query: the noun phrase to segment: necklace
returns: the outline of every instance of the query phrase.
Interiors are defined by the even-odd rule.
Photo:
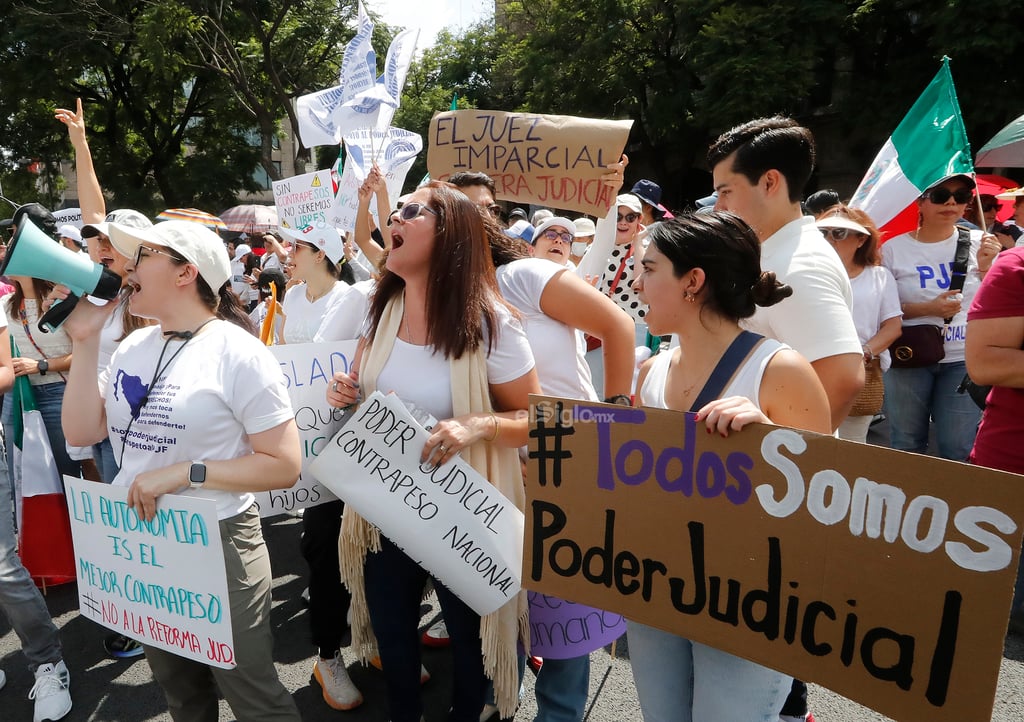
[[[332,282],[325,289],[318,293],[313,293],[309,284],[307,282],[306,296],[309,303],[314,303],[318,300],[326,295],[334,286],[334,282],[332,278]]]

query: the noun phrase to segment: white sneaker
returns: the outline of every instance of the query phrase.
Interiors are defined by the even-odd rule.
[[[69,690],[70,682],[70,675],[65,663],[61,660],[54,664],[45,664],[38,667],[35,673],[35,682],[29,694],[29,699],[35,701],[33,722],[53,722],[62,718],[69,712],[72,706],[72,702]]]
[[[332,708],[338,710],[351,710],[362,704],[363,698],[357,687],[351,680],[339,651],[332,660],[318,658],[314,665],[313,675],[321,686],[325,702]]]

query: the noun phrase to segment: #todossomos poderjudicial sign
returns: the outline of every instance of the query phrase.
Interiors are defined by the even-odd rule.
[[[1024,521],[1024,480],[1020,476],[769,425],[753,425],[726,438],[708,434],[691,414],[654,409],[636,409],[533,396],[522,584],[525,588],[615,612],[823,685],[899,720],[979,720],[991,717]]]

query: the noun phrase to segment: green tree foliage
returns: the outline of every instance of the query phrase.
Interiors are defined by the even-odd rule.
[[[0,65],[3,69],[3,91],[0,95],[0,137],[9,157],[41,159],[47,168],[71,154],[63,126],[52,119],[54,107],[73,107],[76,96],[83,99],[97,171],[115,206],[132,206],[152,213],[163,207],[192,205],[214,210],[233,204],[239,190],[256,190],[253,171],[261,162],[271,178],[278,174],[270,160],[271,141],[282,118],[289,120],[294,96],[336,83],[344,42],[353,31],[344,27],[354,13],[354,3],[339,4],[325,0],[255,0],[236,3],[158,0],[140,3],[123,0],[52,0],[30,3],[20,0],[0,0]],[[386,48],[386,26],[379,41]]]

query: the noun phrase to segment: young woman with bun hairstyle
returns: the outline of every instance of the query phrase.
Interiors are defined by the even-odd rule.
[[[740,321],[753,315],[756,306],[771,306],[789,297],[793,291],[760,268],[760,246],[757,236],[738,216],[722,212],[665,221],[652,226],[637,285],[641,300],[648,305],[646,320],[653,335],[679,334],[680,346],[645,362],[638,379],[639,405],[694,412],[698,422],[725,436],[751,423],[778,424],[828,434],[831,430],[829,403],[823,388],[809,362],[783,343],[743,331]],[[648,722],[706,720],[776,721],[792,684],[789,676],[719,650],[630,620],[628,630],[631,662],[644,720]],[[716,399],[695,409],[695,403],[712,373],[730,349],[732,377]]]

